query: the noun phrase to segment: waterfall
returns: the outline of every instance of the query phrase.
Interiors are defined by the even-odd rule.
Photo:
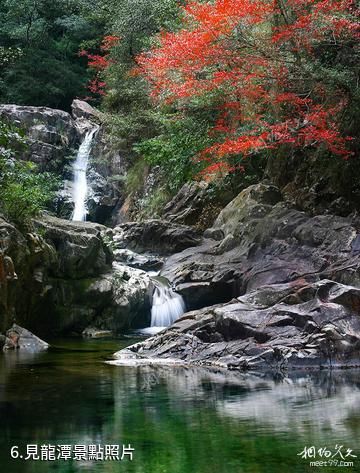
[[[87,213],[86,201],[88,190],[87,179],[86,174],[91,147],[94,135],[99,127],[95,127],[87,132],[79,148],[76,159],[73,166],[74,179],[73,186],[73,193],[74,209],[72,217],[72,221],[85,221]]]
[[[186,308],[185,303],[181,295],[172,290],[167,279],[160,276],[151,277],[155,287],[153,295],[153,300],[151,312],[151,326],[149,327],[139,329],[134,332],[142,335],[151,336],[171,325],[186,312]]]
[[[153,296],[153,302],[151,312],[151,327],[165,327],[169,326],[182,316],[186,310],[184,301],[181,295],[176,293],[167,285],[156,281],[155,290]]]

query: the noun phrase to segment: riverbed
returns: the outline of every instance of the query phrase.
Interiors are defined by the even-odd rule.
[[[114,352],[134,342],[130,339],[100,340],[50,340],[52,348],[48,352],[31,355],[19,352],[6,353],[0,356],[0,406],[1,416],[0,471],[8,473],[58,472],[199,473],[270,473],[315,471],[309,461],[324,461],[329,451],[335,460],[353,462],[353,467],[326,466],[326,471],[356,471],[360,464],[360,371],[320,371],[315,373],[301,372],[287,378],[265,374],[254,375],[198,368],[141,366],[135,367],[114,366],[106,363]],[[64,445],[70,447],[96,445],[100,452],[106,445],[119,446],[119,459],[116,458],[116,447],[112,448],[113,458],[93,460],[69,458],[45,460],[54,447],[57,454],[65,455]],[[26,460],[28,445],[36,446],[39,457]],[[309,454],[315,446],[315,458],[304,458],[304,447]]]

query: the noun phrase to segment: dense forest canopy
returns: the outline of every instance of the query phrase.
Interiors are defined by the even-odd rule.
[[[5,0],[0,4],[0,102],[30,105],[43,105],[68,110],[74,97],[84,98],[103,110],[114,145],[132,160],[134,174],[128,178],[135,183],[145,166],[159,165],[163,172],[165,195],[172,195],[187,180],[200,177],[211,180],[244,175],[250,181],[262,173],[267,158],[300,153],[338,160],[353,159],[359,146],[359,10],[354,0],[223,0],[186,2],[178,0],[28,0],[23,1]]]
[[[0,60],[1,64],[0,77],[0,102],[29,105],[45,105],[50,107],[68,109],[74,97],[80,95],[84,95],[84,88],[88,80],[87,63],[77,55],[81,45],[84,41],[96,41],[98,37],[103,31],[105,19],[93,13],[91,7],[94,2],[88,2],[81,0],[25,0],[20,2],[13,0],[4,0],[0,5]]]

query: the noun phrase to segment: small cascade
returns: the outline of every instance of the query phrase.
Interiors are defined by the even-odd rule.
[[[99,127],[95,127],[87,132],[84,139],[79,148],[76,159],[73,166],[74,177],[73,188],[73,193],[74,209],[72,217],[72,221],[85,221],[87,213],[86,200],[88,191],[87,178],[86,174],[91,147],[94,136]]]
[[[169,326],[174,323],[177,319],[183,315],[186,309],[182,296],[174,292],[168,284],[159,283],[158,279],[155,283],[156,284],[153,296],[153,303],[151,311],[151,327],[161,327],[163,328]]]

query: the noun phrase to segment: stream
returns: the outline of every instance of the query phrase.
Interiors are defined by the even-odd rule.
[[[19,352],[9,352],[0,357],[0,401],[1,419],[0,472],[57,472],[200,473],[262,473],[314,471],[307,460],[298,455],[306,446],[326,447],[334,452],[337,444],[351,449],[357,454],[360,435],[360,371],[319,372],[310,374],[303,372],[284,380],[230,372],[180,367],[123,367],[106,364],[113,352],[135,342],[131,339],[103,340],[66,339],[50,341],[52,348],[47,352],[32,355]],[[28,444],[47,445],[130,445],[134,448],[133,459],[98,461],[59,460],[51,461],[13,459],[10,455],[11,447],[18,446],[18,451],[23,454]],[[326,471],[355,471],[351,468],[327,467]]]

